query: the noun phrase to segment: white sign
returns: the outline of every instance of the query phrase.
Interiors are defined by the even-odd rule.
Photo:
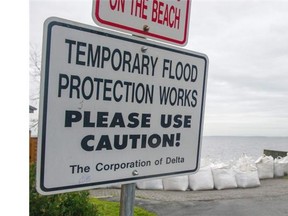
[[[38,191],[43,194],[49,194],[93,188],[102,185],[110,185],[116,183],[126,183],[149,179],[195,172],[198,168],[199,164],[208,63],[208,59],[205,55],[195,52],[164,45],[158,43],[57,18],[49,18],[44,25],[40,108],[37,183]]]
[[[162,0],[93,0],[93,9],[92,16],[94,21],[101,26],[120,30],[140,36],[154,39],[183,46],[187,43],[188,37],[190,6],[190,0],[181,1],[179,0],[168,0],[170,1]]]

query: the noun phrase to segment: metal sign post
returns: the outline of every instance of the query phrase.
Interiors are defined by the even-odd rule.
[[[119,216],[133,216],[134,214],[134,209],[135,193],[136,183],[132,183],[128,184],[122,184],[121,187],[120,206]],[[138,171],[134,169],[133,174],[134,175],[138,175]],[[146,39],[145,37],[138,36],[136,35],[132,35],[135,37]]]
[[[135,193],[136,183],[131,183],[129,184],[123,184],[121,187],[121,191],[120,206],[120,210],[119,215],[122,216],[133,216],[134,214],[134,209]]]

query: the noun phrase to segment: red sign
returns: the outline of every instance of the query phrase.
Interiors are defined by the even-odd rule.
[[[129,33],[143,37],[162,41],[183,46],[187,43],[189,24],[190,4],[190,0],[171,0],[167,1],[163,0],[94,0],[93,5],[93,19],[95,23],[101,26]]]

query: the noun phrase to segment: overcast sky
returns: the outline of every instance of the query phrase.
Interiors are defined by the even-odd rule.
[[[192,0],[190,19],[189,39],[185,49],[192,50],[206,54],[209,58],[208,84],[204,125],[204,135],[269,136],[288,136],[288,4],[288,0],[272,0],[268,1],[258,0],[232,0],[220,1]],[[30,44],[41,52],[43,23],[46,18],[56,16],[90,25],[97,26],[92,19],[92,0],[30,0]]]

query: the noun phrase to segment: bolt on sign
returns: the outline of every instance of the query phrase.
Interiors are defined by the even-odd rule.
[[[40,105],[37,171],[37,190],[43,194],[49,194],[95,188],[95,187],[120,183],[129,183],[137,181],[196,172],[199,165],[204,109],[208,64],[208,59],[206,55],[200,53],[166,45],[159,43],[58,18],[48,18],[44,24]]]
[[[95,23],[101,26],[127,32],[136,35],[178,45],[183,46],[187,43],[189,23],[190,5],[190,0],[168,0],[170,1],[162,0],[93,0],[93,9],[92,16]]]

